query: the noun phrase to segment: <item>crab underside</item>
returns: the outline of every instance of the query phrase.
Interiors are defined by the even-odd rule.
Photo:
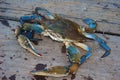
[[[94,33],[96,29],[97,24],[96,23],[94,20],[87,18],[82,21],[90,27],[82,27],[76,23],[72,21],[61,17],[56,14],[54,14],[45,9],[40,7],[36,7],[34,13],[30,15],[24,16],[23,15],[20,19],[21,26],[20,26],[15,30],[15,34],[19,43],[22,47],[26,49],[30,52],[39,57],[42,57],[42,53],[41,55],[33,46],[31,42],[35,43],[39,41],[39,38],[38,38],[34,36],[35,34],[39,35],[48,36],[53,40],[64,43],[67,53],[70,64],[66,66],[54,66],[50,68],[48,68],[38,71],[31,72],[31,74],[35,75],[48,76],[61,77],[66,76],[69,74],[75,74],[80,65],[84,63],[86,59],[88,59],[92,54],[92,49],[88,46],[83,43],[84,41],[85,43],[86,39],[91,39],[97,41],[98,43],[105,51],[104,55],[100,58],[103,58],[109,55],[111,50],[107,45],[105,41],[96,35]],[[84,50],[87,52],[84,54],[80,53],[79,49],[76,47],[79,47]]]

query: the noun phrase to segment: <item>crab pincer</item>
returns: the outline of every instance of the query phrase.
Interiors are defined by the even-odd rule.
[[[18,41],[21,46],[29,51],[35,55],[39,57],[43,56],[35,49],[30,41],[27,37],[23,35],[19,35],[18,37]]]

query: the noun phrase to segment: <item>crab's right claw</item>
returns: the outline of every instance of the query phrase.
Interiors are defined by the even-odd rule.
[[[18,41],[21,46],[29,51],[35,55],[39,57],[43,56],[39,53],[37,51],[32,45],[32,44],[29,39],[25,36],[23,35],[19,35],[18,37]]]
[[[68,75],[68,71],[67,67],[63,66],[54,66],[54,67],[43,69],[45,70],[36,71],[32,71],[31,74],[36,75],[42,76],[46,76],[59,77],[63,77]]]
[[[86,18],[82,21],[90,27],[87,28],[86,26],[85,31],[89,33],[94,33],[96,29],[97,25],[97,24],[94,20],[89,18]]]

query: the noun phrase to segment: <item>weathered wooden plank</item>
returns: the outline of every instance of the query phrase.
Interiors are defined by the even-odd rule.
[[[65,65],[69,64],[67,58],[66,54],[62,54],[61,51],[62,43],[55,42],[48,38],[44,38],[43,36],[43,41],[40,41],[39,45],[38,46],[34,46],[42,53],[43,53],[44,58],[39,58],[33,55],[22,48],[15,39],[14,32],[10,30],[17,27],[16,26],[20,23],[12,21],[8,21],[8,22],[11,27],[9,27],[0,23],[0,26],[2,26],[2,28],[0,31],[0,58],[1,63],[0,78],[2,78],[5,76],[8,78],[15,74],[16,80],[20,80],[27,79],[31,80],[33,77],[29,72],[34,69],[37,64],[47,64],[48,67],[58,65]],[[110,56],[106,57],[107,58],[101,59],[100,56],[104,53],[103,49],[100,48],[95,41],[90,41],[86,42],[86,44],[92,47],[93,51],[92,50],[93,54],[91,58],[88,60],[82,65],[80,67],[78,71],[77,72],[75,80],[85,80],[90,78],[94,80],[108,80],[106,79],[113,80],[119,80],[120,69],[119,64],[120,66],[119,60],[120,62],[119,55],[120,57],[119,51],[120,53],[119,47],[120,49],[120,41],[119,43],[120,37],[106,35],[106,37],[100,34],[96,34],[99,36],[103,38],[111,48],[111,52]],[[71,76],[66,76],[68,77],[59,78],[57,78],[49,77],[45,79],[49,80],[60,80],[64,79],[71,80]],[[106,38],[107,36],[107,40]]]
[[[14,17],[12,16],[19,17],[25,14],[30,14],[33,9],[37,6],[45,7],[46,8],[52,12],[60,14],[63,14],[67,16],[65,17],[70,17],[70,19],[75,19],[73,20],[77,22],[81,25],[85,25],[79,21],[84,18],[89,17],[97,21],[98,23],[98,31],[108,32],[111,33],[120,34],[120,11],[119,7],[111,6],[113,5],[113,4],[109,2],[95,1],[97,2],[93,1],[80,1],[82,0],[78,1],[58,1],[60,0],[51,1],[43,2],[45,1],[40,1],[32,2],[34,1],[28,2],[30,1],[26,1],[22,0],[24,1],[20,1],[20,3],[16,3],[16,1],[13,1],[12,3],[8,1],[8,3],[11,3],[7,6],[5,6],[6,4],[3,5],[2,4],[0,9],[4,11],[2,12],[0,12],[1,17],[2,16],[6,16],[9,12],[9,16]],[[26,3],[27,4],[23,6],[19,6],[24,3],[25,1]],[[106,8],[105,5],[108,5]],[[119,6],[119,4],[115,4],[117,5]],[[6,9],[5,11],[3,10]],[[37,2],[39,3],[36,3]],[[115,27],[117,28],[114,28]]]
[[[119,0],[67,0],[44,0],[46,1],[40,0],[30,0],[32,1],[26,0],[19,0],[21,1],[15,0],[0,0],[0,15],[4,16],[19,17],[25,14],[29,14],[37,6],[44,7],[51,11],[55,13],[62,14],[61,16],[68,16],[65,18],[68,18],[76,22],[81,25],[85,25],[86,26],[81,20],[86,17],[89,17],[94,19],[97,20],[98,26],[98,30],[105,32],[120,34],[120,15]],[[1,21],[4,19],[0,19],[0,70],[0,79],[6,78],[4,77],[11,78],[12,74],[14,79],[15,76],[17,80],[32,80],[33,76],[28,73],[32,70],[34,70],[35,66],[40,63],[43,64],[47,64],[48,67],[58,65],[65,65],[70,64],[66,61],[68,60],[66,54],[62,54],[61,52],[61,48],[63,44],[55,42],[48,38],[43,37],[44,40],[40,42],[38,46],[34,46],[42,53],[43,53],[44,58],[39,58],[31,54],[22,48],[17,42],[13,32],[12,29],[15,29],[19,23],[20,22],[9,21],[11,20]],[[93,48],[93,56],[82,65],[80,67],[77,73],[75,80],[119,80],[120,78],[120,58],[119,60],[120,53],[119,55],[120,49],[120,37],[110,35],[96,34],[105,40],[107,42],[111,49],[111,55],[103,59],[99,58],[104,52],[104,50],[99,47],[95,41],[89,41],[84,44],[86,44]],[[69,77],[58,78],[48,77],[49,78],[46,77],[47,80],[63,80],[68,79],[66,80],[71,80],[71,76],[67,76]],[[6,8],[6,10],[4,9],[2,8]],[[44,79],[43,77],[42,80]]]

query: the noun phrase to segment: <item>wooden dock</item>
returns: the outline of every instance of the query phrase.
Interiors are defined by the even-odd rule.
[[[0,52],[0,80],[119,80],[120,78],[120,0],[0,0]],[[31,14],[35,7],[43,7],[54,13],[56,13],[65,18],[69,18],[69,19],[74,21],[83,26],[87,26],[82,22],[82,19],[87,18],[91,18],[95,20],[96,20],[97,24],[98,24],[96,34],[97,35],[104,39],[110,47],[111,49],[111,54],[107,57],[103,59],[100,58],[104,51],[97,43],[97,42],[91,40],[85,43],[86,44],[93,48],[93,54],[84,64],[80,66],[79,70],[77,72],[76,76],[72,79],[70,79],[74,77],[69,76],[61,78],[47,77],[42,77],[34,76],[30,74],[30,71],[37,69],[44,69],[42,68],[58,65],[63,65],[70,64],[66,61],[68,61],[66,54],[61,53],[61,47],[64,45],[61,43],[55,42],[48,38],[44,37],[42,41],[40,41],[39,45],[35,46],[35,48],[36,48],[43,53],[44,58],[38,58],[22,48],[18,43],[15,37],[13,30],[14,29],[20,24],[18,21],[19,17],[24,15]]]

